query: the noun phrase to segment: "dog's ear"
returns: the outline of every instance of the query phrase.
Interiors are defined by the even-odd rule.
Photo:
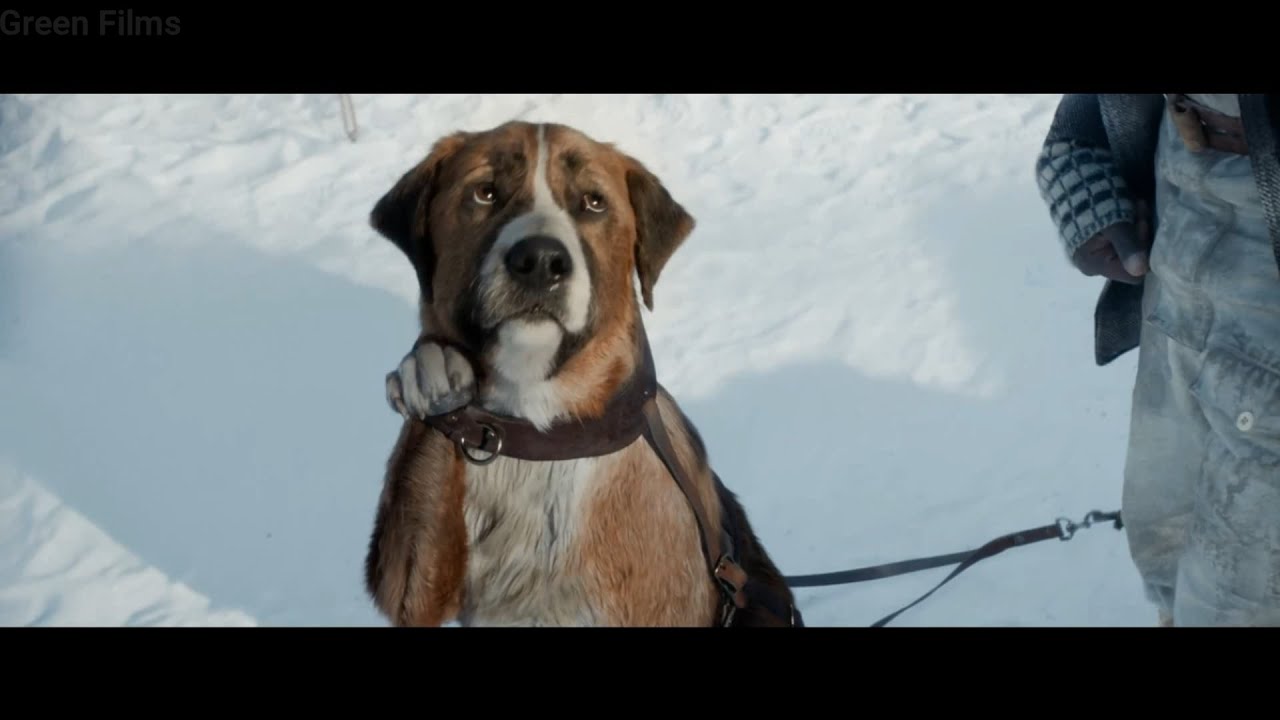
[[[674,253],[694,229],[695,219],[673,197],[658,178],[637,161],[631,159],[626,176],[630,199],[636,218],[637,242],[635,248],[636,269],[640,282],[643,301],[649,310],[653,310],[653,288],[663,268]]]
[[[429,232],[428,209],[437,187],[442,166],[461,146],[465,138],[465,133],[455,133],[436,142],[424,160],[407,172],[378,200],[370,214],[369,223],[377,232],[397,246],[408,258],[416,273],[424,301],[431,302],[431,282],[435,267],[435,252]]]

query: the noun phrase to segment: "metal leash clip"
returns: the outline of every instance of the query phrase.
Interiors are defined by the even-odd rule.
[[[1082,520],[1077,523],[1065,517],[1060,517],[1056,520],[1060,534],[1060,540],[1065,541],[1071,540],[1079,529],[1087,529],[1098,523],[1111,521],[1115,529],[1119,530],[1123,528],[1123,522],[1121,516],[1121,511],[1103,512],[1096,509],[1086,514]]]

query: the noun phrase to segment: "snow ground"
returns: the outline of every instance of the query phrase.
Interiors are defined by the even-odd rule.
[[[972,548],[999,534],[1118,505],[1133,357],[1101,370],[1091,361],[1091,316],[1098,285],[1066,267],[1032,179],[1032,159],[1053,112],[1056,96],[354,96],[361,138],[346,141],[335,96],[94,96],[0,98],[0,619],[4,625],[381,625],[361,589],[361,564],[386,456],[399,420],[384,404],[382,380],[414,338],[413,279],[403,258],[365,224],[371,204],[443,133],[517,118],[566,122],[641,158],[697,217],[699,227],[662,276],[648,323],[661,379],[679,397],[707,440],[716,469],[744,500],[764,541],[788,574],[819,572]],[[1103,527],[987,559],[899,618],[893,625],[1152,625],[1120,533]],[[810,625],[866,625],[926,592],[949,569],[856,585],[799,592]]]

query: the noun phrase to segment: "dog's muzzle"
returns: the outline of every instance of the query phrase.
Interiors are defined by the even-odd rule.
[[[573,263],[568,249],[562,241],[549,235],[533,235],[519,240],[504,255],[504,266],[509,276],[525,293],[544,295],[552,292],[570,277],[573,271]]]
[[[569,294],[578,269],[565,242],[549,234],[532,234],[520,238],[494,258],[480,286],[479,308],[480,324],[487,329],[495,328],[506,321],[515,319],[552,320],[564,328],[570,321]]]

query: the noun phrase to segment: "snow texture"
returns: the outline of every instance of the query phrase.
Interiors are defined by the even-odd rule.
[[[763,540],[787,574],[821,572],[973,548],[1000,534],[1118,506],[1134,357],[1100,370],[1091,363],[1092,310],[1099,284],[1066,267],[1031,168],[1056,96],[354,96],[360,140],[347,141],[336,96],[90,96],[0,98],[0,623],[8,625],[383,625],[362,590],[361,566],[383,471],[400,419],[384,403],[383,379],[415,337],[414,279],[402,255],[366,225],[373,202],[444,133],[522,119],[569,123],[642,159],[698,219],[698,229],[663,272],[648,323],[660,376],[704,434],[716,469],[744,501]],[[1075,537],[1013,550],[979,564],[894,622],[894,626],[1153,625],[1120,533],[1102,525]],[[951,569],[941,569],[863,584],[799,591],[810,625],[866,625],[926,592]]]

